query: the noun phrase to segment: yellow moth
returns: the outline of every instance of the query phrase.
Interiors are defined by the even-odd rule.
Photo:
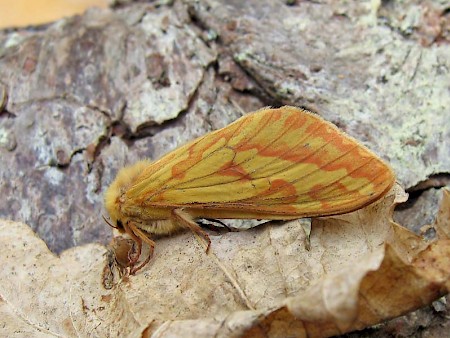
[[[379,199],[387,193],[396,179],[390,167],[369,150],[328,122],[308,111],[293,107],[286,106],[276,109],[266,108],[246,115],[226,127],[207,134],[169,153],[157,161],[143,160],[121,170],[105,193],[105,205],[113,225],[136,241],[138,248],[130,257],[133,274],[149,261],[155,245],[149,236],[170,234],[181,229],[189,229],[206,240],[208,250],[210,243],[209,237],[195,221],[199,218],[285,220],[347,213],[363,207]],[[145,261],[137,266],[143,241],[150,246],[151,252]]]

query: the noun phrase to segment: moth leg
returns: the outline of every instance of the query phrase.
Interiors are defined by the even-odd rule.
[[[230,232],[235,229],[230,228],[228,225],[221,221],[217,219],[211,219],[207,218],[209,219],[204,219],[212,223],[204,223],[200,221],[197,222],[201,228],[206,229],[214,231],[218,233],[221,233],[225,231]],[[218,224],[220,225],[215,225],[214,223]]]
[[[189,229],[204,240],[205,242],[206,248],[205,252],[208,253],[211,245],[211,241],[208,234],[195,222],[190,214],[186,212],[182,209],[174,209],[172,212],[173,220],[180,224],[181,225]]]
[[[131,237],[135,244],[137,244],[137,250],[136,250],[134,245],[133,246],[128,253],[128,257],[130,265],[133,266],[136,264],[141,254],[142,248],[142,240],[137,236],[136,236],[131,227],[130,224],[132,223],[128,222],[124,224],[124,229],[127,234]]]
[[[131,257],[130,253],[129,255],[131,267],[130,272],[131,276],[144,267],[150,260],[153,255],[155,244],[155,242],[149,238],[147,234],[140,229],[132,222],[128,222],[124,227],[126,232],[135,242],[138,246],[137,253],[134,253],[135,257]],[[148,244],[150,252],[146,259],[142,263],[136,267],[135,266],[141,255],[142,249],[142,241]]]

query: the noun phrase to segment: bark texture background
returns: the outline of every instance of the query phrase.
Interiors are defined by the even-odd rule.
[[[94,10],[41,27],[0,32],[0,192],[3,198],[0,208],[0,217],[28,223],[56,254],[77,245],[94,242],[109,243],[112,233],[99,216],[102,212],[102,193],[121,167],[143,157],[155,159],[188,140],[226,125],[244,113],[269,105],[291,104],[311,109],[361,141],[389,162],[397,173],[399,181],[414,197],[396,214],[396,218],[416,231],[434,221],[441,188],[447,184],[450,171],[450,57],[450,8],[447,1],[274,1],[245,1],[181,0],[146,2],[120,1],[111,10]],[[422,309],[414,316],[401,318],[367,334],[376,337],[392,331],[407,335],[424,326],[431,336],[438,328],[449,327],[448,307]]]

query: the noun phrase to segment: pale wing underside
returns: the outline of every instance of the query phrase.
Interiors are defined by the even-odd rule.
[[[294,107],[283,107],[278,109],[266,109],[247,115],[226,127],[206,135],[170,153],[147,167],[127,193],[127,197],[145,207],[182,207],[209,210],[228,210],[238,218],[240,213],[247,213],[302,216],[337,214],[355,210],[376,200],[386,193],[395,181],[391,169],[370,151],[332,125],[313,114]]]

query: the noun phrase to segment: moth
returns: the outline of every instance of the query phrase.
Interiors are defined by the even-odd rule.
[[[266,108],[250,113],[221,129],[211,132],[184,145],[155,161],[143,160],[122,169],[105,193],[105,206],[113,226],[126,233],[137,243],[137,249],[129,255],[132,274],[146,265],[152,256],[155,244],[150,235],[167,235],[183,229],[189,229],[204,239],[207,252],[211,243],[208,235],[195,220],[200,218],[219,219],[244,219],[287,220],[309,217],[335,215],[354,211],[370,204],[384,196],[394,184],[395,177],[391,168],[372,152],[332,124],[306,110],[294,107],[285,106],[277,109]],[[143,243],[150,245],[150,255],[138,265]]]

